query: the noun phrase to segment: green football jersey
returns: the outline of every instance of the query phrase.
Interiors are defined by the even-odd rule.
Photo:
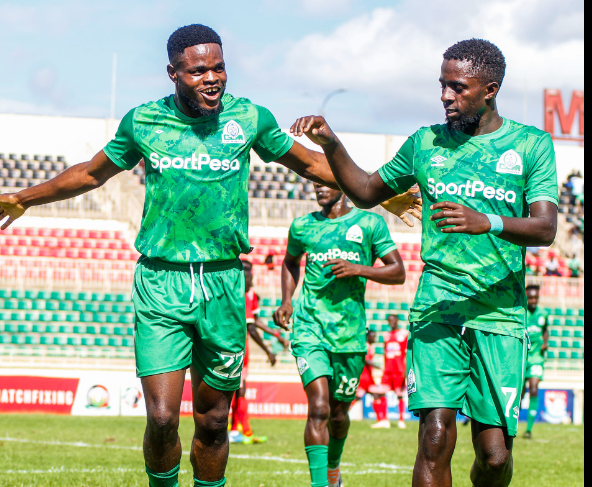
[[[330,267],[322,267],[328,260],[341,259],[364,266],[373,266],[377,258],[381,258],[396,249],[384,220],[381,216],[356,209],[352,209],[348,214],[336,219],[329,219],[317,212],[296,219],[290,229],[287,252],[295,257],[307,253],[304,283],[295,307],[293,333],[294,341],[319,343],[328,350],[335,353],[365,352],[367,348],[366,339],[365,293],[367,280],[359,277],[340,279],[334,277]]]
[[[507,242],[491,234],[475,236],[442,233],[428,217],[435,213],[429,207],[435,203],[448,201],[461,204],[480,212],[518,218],[528,217],[530,204],[545,200],[558,205],[558,187],[554,147],[550,135],[535,128],[505,119],[501,128],[490,134],[472,137],[460,132],[450,132],[445,124],[423,128],[408,139],[394,159],[379,170],[381,178],[399,194],[418,183],[424,199],[423,245],[422,256],[425,265],[410,318],[414,322],[434,322],[468,327],[480,330],[523,338],[526,324],[525,248]]]
[[[173,95],[131,110],[123,119],[115,137],[103,150],[118,167],[130,170],[144,158],[146,173],[146,197],[141,228],[136,241],[136,249],[145,256],[175,263],[189,263],[231,260],[249,251],[248,228],[248,188],[250,153],[251,148],[266,162],[275,161],[287,153],[293,145],[293,139],[280,130],[274,117],[269,111],[244,99],[225,94],[222,99],[223,110],[219,115],[194,119],[185,115],[177,108]]]
[[[538,310],[532,313],[527,309],[527,329],[530,341],[530,349],[528,359],[528,365],[543,365],[546,357],[542,351],[542,347],[544,343],[544,334],[549,325],[549,320],[548,315]]]

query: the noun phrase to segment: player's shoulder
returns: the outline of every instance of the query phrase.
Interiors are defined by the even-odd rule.
[[[291,225],[292,232],[296,231],[300,231],[305,229],[311,225],[319,222],[323,219],[319,211],[316,211],[294,219]]]
[[[357,215],[354,216],[358,224],[362,227],[371,230],[375,229],[378,225],[386,225],[386,222],[382,216],[376,213],[357,209]]]
[[[174,103],[173,99],[173,95],[170,95],[157,100],[147,102],[134,108],[129,112],[134,114],[135,118],[144,115],[150,116],[159,113],[165,112],[169,113],[174,111],[171,106],[171,102]]]
[[[452,135],[446,124],[435,124],[437,125],[425,126],[420,128],[409,137],[414,141],[417,150],[423,146],[433,149],[434,144],[441,145],[449,141]]]
[[[409,331],[406,329],[399,329],[396,334],[396,337],[398,341],[403,341],[409,338]]]
[[[552,138],[549,133],[534,126],[530,125],[523,124],[510,119],[506,119],[509,126],[507,133],[518,137],[525,140],[537,143],[543,141],[547,142],[552,143]]]
[[[261,106],[254,103],[249,99],[245,97],[236,97],[229,93],[225,93],[222,98],[222,102],[224,107],[224,112],[231,111],[241,111],[247,114],[251,114],[255,116],[262,112],[270,112],[266,108]]]

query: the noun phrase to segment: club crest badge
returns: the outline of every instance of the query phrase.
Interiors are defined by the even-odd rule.
[[[302,357],[298,357],[297,362],[298,370],[300,375],[302,376],[310,367],[306,360]]]
[[[357,225],[353,225],[348,231],[346,236],[346,240],[349,241],[356,242],[361,244],[363,241],[363,232],[361,228]]]
[[[245,144],[245,138],[243,130],[239,124],[235,121],[231,119],[225,126],[223,130],[222,138],[222,142],[226,144]]]
[[[407,382],[408,395],[418,392],[417,391],[416,377],[414,371],[411,369],[409,372]]]
[[[517,152],[513,150],[509,150],[502,155],[497,165],[497,173],[503,174],[522,175],[523,173],[523,162],[521,156]]]

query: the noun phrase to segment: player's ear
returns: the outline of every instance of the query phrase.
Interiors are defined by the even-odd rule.
[[[486,100],[489,101],[495,99],[499,91],[500,87],[499,83],[495,82],[491,82],[486,85],[486,90],[487,92],[486,96]]]
[[[168,75],[172,82],[176,84],[177,82],[177,74],[175,68],[172,64],[168,64],[167,67],[167,71]]]

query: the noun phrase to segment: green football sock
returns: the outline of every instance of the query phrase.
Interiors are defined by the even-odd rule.
[[[180,463],[170,471],[165,473],[157,473],[150,470],[146,465],[146,471],[148,475],[149,479],[149,483],[150,487],[179,487],[178,476],[180,468]]]
[[[194,487],[224,487],[226,484],[226,477],[221,480],[216,482],[211,482],[201,481],[197,479],[194,478]]]
[[[539,401],[538,396],[532,397],[530,399],[529,411],[528,415],[527,428],[527,432],[532,432],[533,427],[538,413]]]
[[[331,436],[330,435],[328,450],[328,467],[332,469],[336,468],[340,465],[341,459],[343,452],[345,443],[347,439],[347,435],[344,439],[337,439]]]
[[[305,449],[308,459],[311,478],[311,487],[328,487],[328,478],[327,474],[328,462],[328,447],[321,445],[307,446]]]

